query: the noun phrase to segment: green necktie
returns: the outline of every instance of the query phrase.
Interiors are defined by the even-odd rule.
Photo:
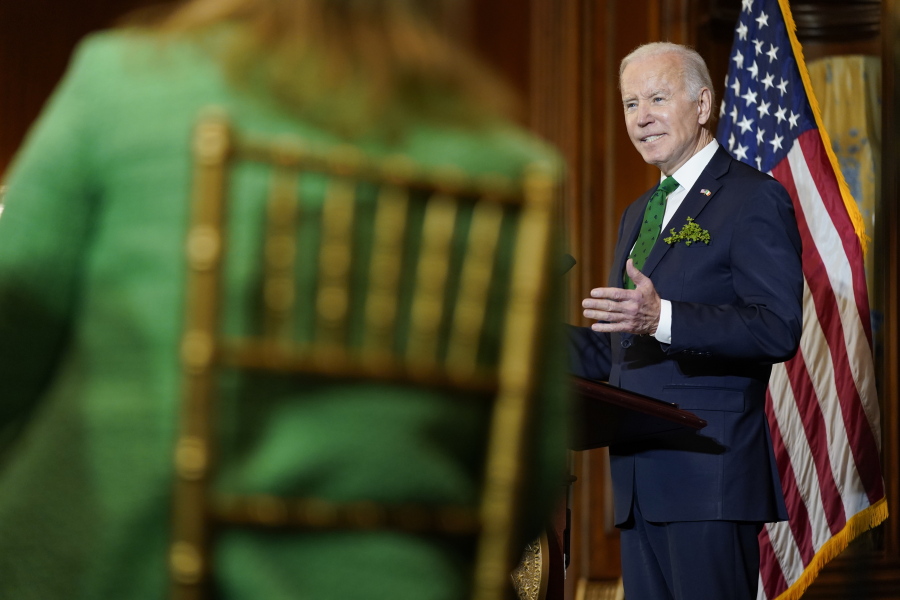
[[[652,195],[645,210],[643,224],[635,244],[630,255],[634,265],[638,270],[642,269],[650,252],[660,233],[665,210],[667,196],[679,186],[678,182],[670,176],[663,181]],[[626,273],[623,278],[626,289],[635,289],[635,284]]]

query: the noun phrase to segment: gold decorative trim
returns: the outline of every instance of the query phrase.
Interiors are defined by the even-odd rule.
[[[219,498],[213,507],[213,515],[224,522],[249,526],[303,529],[361,530],[390,529],[421,533],[434,533],[457,536],[476,536],[480,529],[477,511],[463,506],[429,506],[412,504],[388,505],[366,501],[350,503],[335,503],[315,498],[288,498],[257,495],[225,497]]]
[[[511,575],[512,582],[519,600],[542,600],[546,598],[549,573],[549,565],[548,540],[545,532],[540,537],[526,546],[519,564]]]

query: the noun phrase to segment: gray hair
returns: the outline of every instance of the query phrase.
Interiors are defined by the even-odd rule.
[[[670,54],[677,55],[681,60],[686,90],[690,99],[695,102],[699,97],[700,92],[703,87],[709,88],[711,96],[711,106],[715,106],[715,96],[713,84],[705,61],[696,50],[687,46],[666,42],[654,42],[639,46],[626,56],[620,63],[619,74],[620,79],[627,65],[634,61]]]

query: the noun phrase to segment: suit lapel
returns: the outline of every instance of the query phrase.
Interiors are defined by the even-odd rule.
[[[609,286],[614,287],[623,287],[623,278],[625,263],[638,236],[647,204],[657,186],[648,190],[633,206],[633,210],[627,212],[622,227],[622,234],[615,251],[613,267],[611,272]]]
[[[678,232],[681,227],[687,223],[687,216],[697,220],[704,207],[716,194],[722,186],[719,179],[728,171],[731,159],[725,150],[721,146],[714,155],[693,186],[687,193],[681,204],[664,229],[650,253],[642,271],[645,275],[650,276],[655,268],[670,249],[671,245],[664,243],[663,239],[669,236],[671,228]]]

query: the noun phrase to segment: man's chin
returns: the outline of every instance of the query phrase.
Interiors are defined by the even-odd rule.
[[[648,164],[656,167],[661,169],[663,164],[665,163],[665,160],[660,157],[658,153],[652,152],[642,152],[641,155],[644,161]]]

